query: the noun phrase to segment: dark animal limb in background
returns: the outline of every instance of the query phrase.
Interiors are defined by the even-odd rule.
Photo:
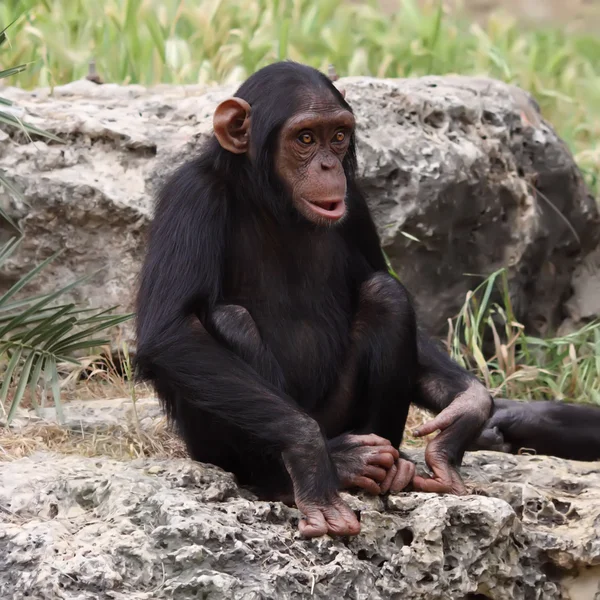
[[[404,287],[389,275],[375,225],[356,182],[355,123],[349,104],[326,76],[311,68],[289,62],[273,64],[252,75],[231,98],[216,107],[213,134],[200,155],[177,169],[159,193],[137,296],[137,375],[153,384],[170,418],[175,421],[193,459],[222,466],[263,498],[292,498],[304,516],[299,529],[307,536],[357,533],[361,527],[352,510],[341,500],[338,490],[356,487],[375,493],[401,489],[411,480],[416,489],[460,493],[465,490],[456,468],[489,414],[491,399],[479,383],[418,332],[410,299]],[[428,445],[426,456],[434,478],[414,477],[414,466],[398,453],[410,404],[412,400],[441,414],[421,429],[442,432]]]
[[[600,407],[566,403],[557,401],[533,401],[525,402],[506,399],[494,399],[494,411],[477,440],[472,445],[471,450],[494,450],[509,453],[518,453],[521,449],[533,451],[538,454],[554,456],[572,460],[587,461],[600,460]]]

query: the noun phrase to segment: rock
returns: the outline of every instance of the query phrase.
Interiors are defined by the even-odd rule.
[[[447,318],[456,314],[468,291],[480,281],[469,274],[484,275],[508,265],[516,316],[538,333],[557,327],[572,286],[571,273],[599,242],[598,210],[569,152],[550,125],[541,118],[532,99],[518,89],[490,79],[449,76],[394,80],[350,78],[340,80],[358,117],[359,179],[368,196],[383,242],[396,270],[417,299],[423,319],[436,333],[445,332]],[[130,309],[155,187],[173,167],[196,153],[211,131],[213,107],[238,87],[161,86],[149,89],[138,86],[96,85],[86,80],[32,93],[6,87],[1,94],[16,102],[29,122],[63,136],[68,145],[29,140],[15,130],[0,140],[0,169],[24,191],[28,206],[16,203],[3,193],[0,201],[25,230],[27,236],[0,280],[0,291],[60,247],[66,251],[25,290],[31,293],[51,289],[102,268],[101,272],[71,293],[71,297],[92,307],[118,305]],[[129,338],[131,322],[123,335]]]
[[[464,471],[474,495],[459,497],[406,493],[384,499],[345,495],[354,510],[360,511],[362,531],[357,538],[302,540],[297,532],[298,511],[276,502],[261,502],[237,487],[232,476],[216,468],[186,460],[142,459],[130,462],[43,453],[0,465],[0,597],[15,600],[74,600],[249,599],[352,598],[356,600],[398,599],[593,600],[600,592],[600,475],[596,465],[540,457],[512,456],[483,452],[468,455]]]
[[[126,429],[133,428],[136,418],[141,429],[150,430],[166,419],[156,398],[140,398],[136,400],[135,408],[130,398],[117,398],[113,399],[89,400],[77,400],[66,403],[62,406],[63,421],[59,420],[55,406],[41,408],[38,415],[34,410],[21,410],[18,419],[11,422],[11,428],[22,428],[32,423],[41,422],[59,424],[63,427],[74,431],[95,432],[117,428]]]
[[[600,246],[596,250],[589,254],[576,269],[573,275],[572,281],[573,287],[573,295],[566,304],[567,312],[574,323],[579,323],[593,320],[600,315]]]
[[[153,397],[136,398],[135,406],[130,398],[117,398],[94,400],[74,400],[62,405],[62,421],[57,413],[55,406],[41,407],[37,412],[32,409],[18,408],[9,426],[12,430],[23,432],[31,425],[45,425],[49,424],[58,425],[74,432],[105,432],[120,429],[125,431],[140,428],[146,431],[152,431],[162,424],[166,425],[167,420],[157,399]],[[6,418],[0,417],[0,427],[7,427]]]

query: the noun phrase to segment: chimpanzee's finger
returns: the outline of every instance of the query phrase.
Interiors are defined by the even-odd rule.
[[[442,431],[452,425],[460,415],[460,411],[451,405],[449,405],[431,420],[418,427],[412,432],[417,438],[434,432],[438,429]]]
[[[415,475],[416,465],[410,461],[403,459],[399,459],[397,472],[390,486],[390,492],[399,492],[405,489],[412,481]]]

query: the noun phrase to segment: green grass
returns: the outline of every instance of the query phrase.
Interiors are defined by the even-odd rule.
[[[16,63],[33,62],[29,69],[15,77],[15,84],[27,87],[61,84],[85,76],[89,59],[95,58],[99,73],[109,82],[152,84],[158,82],[187,83],[240,81],[260,67],[278,59],[290,58],[324,69],[332,62],[340,75],[371,75],[381,77],[400,77],[452,73],[487,75],[517,84],[535,95],[544,113],[576,153],[578,162],[594,186],[600,173],[600,36],[563,32],[558,29],[527,30],[511,18],[495,16],[484,27],[446,15],[437,7],[418,9],[415,0],[405,0],[394,15],[385,15],[373,3],[342,0],[125,0],[5,0],[0,7],[0,23],[8,23],[23,12],[26,17],[12,29],[12,57]]]
[[[479,375],[493,394],[500,397],[541,399],[546,398],[600,404],[600,321],[587,324],[579,330],[562,336],[541,339],[527,335],[522,324],[517,321],[513,312],[506,272],[502,269],[492,274],[467,296],[459,314],[452,322],[449,330],[447,343],[451,354],[458,363]],[[484,356],[484,338],[493,339],[493,356]],[[500,292],[502,299],[500,303],[491,303],[494,292]]]

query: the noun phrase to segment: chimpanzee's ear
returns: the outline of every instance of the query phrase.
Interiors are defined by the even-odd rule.
[[[250,105],[244,100],[234,97],[221,102],[216,109],[213,118],[213,127],[215,135],[219,143],[224,149],[236,154],[241,154],[247,152],[249,147]]]

